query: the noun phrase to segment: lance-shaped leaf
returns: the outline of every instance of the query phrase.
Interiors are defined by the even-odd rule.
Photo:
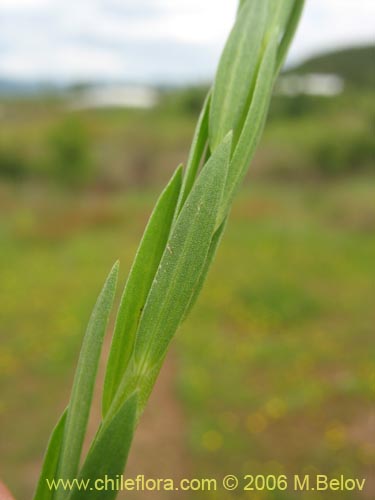
[[[136,376],[132,381],[132,376],[130,373],[127,382],[127,390],[125,394],[131,393],[131,392],[135,387],[139,387],[139,396],[137,418],[141,415],[145,407],[163,363],[167,350],[166,350],[156,365],[141,377],[137,379]],[[202,288],[215,255],[226,225],[226,221],[225,220],[214,234],[212,238],[207,256],[205,260],[204,265],[195,286],[182,318],[182,322],[186,318],[196,301]]]
[[[285,24],[285,30],[282,37],[281,41],[279,45],[277,57],[277,65],[276,72],[279,72],[286,56],[288,50],[296,31],[303,9],[305,1],[303,0],[294,0],[291,8],[288,13],[287,21]]]
[[[241,9],[247,0],[239,0],[238,5],[237,11],[237,15],[239,15]]]
[[[133,349],[135,336],[139,320],[162,255],[165,249],[174,215],[181,186],[182,167],[180,166],[176,171],[171,180],[161,195],[146,228],[126,284],[119,308],[106,372],[103,395],[103,415],[106,415],[124,373]]]
[[[118,491],[114,486],[113,490],[108,484],[111,485],[111,479],[115,487],[118,478],[123,472],[125,467],[135,427],[137,403],[137,394],[135,393],[128,398],[121,406],[111,419],[106,419],[99,431],[90,449],[78,478],[78,483],[89,485],[86,489],[80,489],[76,486],[69,496],[69,500],[81,500],[85,499],[94,500],[111,500],[117,497]]]
[[[175,224],[150,291],[139,325],[134,352],[106,418],[111,417],[124,400],[135,390],[139,390],[138,418],[143,410],[158,374],[169,343],[180,323],[184,318],[187,310],[194,300],[203,282],[203,277],[208,270],[210,255],[213,255],[215,246],[212,242],[220,239],[220,231],[215,231],[215,227],[225,184],[230,156],[232,135],[230,132],[204,167]]]
[[[92,312],[82,346],[73,385],[64,428],[64,432],[57,472],[58,478],[69,479],[76,477],[78,471],[82,447],[86,431],[93,393],[95,381],[102,345],[115,294],[119,265],[117,261],[108,276]],[[57,491],[55,496],[56,500],[64,498],[64,491]]]
[[[202,170],[175,224],[150,291],[140,322],[137,334],[134,353],[137,370],[141,374],[147,372],[163,355],[184,314],[186,308],[190,302],[200,275],[204,267],[214,231],[226,178],[231,147],[231,132],[224,140]]]
[[[215,257],[217,250],[222,238],[226,226],[227,218],[221,224],[214,234],[212,238],[210,246],[206,259],[205,263],[200,275],[193,294],[187,307],[184,314],[184,318],[186,318],[190,312],[194,305],[202,289],[205,282],[212,263]]]
[[[233,130],[235,140],[239,134],[245,114],[258,64],[267,21],[267,12],[268,0],[261,1],[245,1],[241,7],[236,21],[223,52],[218,68],[214,84],[210,109],[209,136],[211,151],[215,149],[229,131]]]
[[[177,209],[175,215],[176,219],[191,190],[197,175],[208,139],[208,121],[210,105],[211,94],[209,93],[206,98],[201,112],[199,118],[194,135],[184,176]]]
[[[295,0],[268,0],[268,4],[269,6],[268,10],[267,33],[272,35],[277,31],[282,34],[284,30],[292,10]]]
[[[50,437],[43,463],[42,469],[34,496],[34,500],[53,500],[55,492],[54,490],[48,487],[47,480],[51,481],[57,478],[56,472],[60,455],[62,441],[66,417],[67,410],[65,410],[53,431]]]
[[[223,221],[227,214],[235,194],[239,186],[245,175],[260,138],[263,128],[267,111],[272,93],[275,76],[275,66],[278,36],[274,35],[267,44],[257,76],[253,97],[241,134],[231,159],[226,186],[224,191],[225,201],[222,205],[221,213],[218,220],[218,226]]]

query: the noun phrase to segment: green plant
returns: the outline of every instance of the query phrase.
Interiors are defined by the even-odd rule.
[[[46,478],[72,479],[77,477],[84,480],[106,476],[111,478],[123,472],[136,424],[145,406],[172,339],[179,325],[188,314],[200,292],[224,230],[234,196],[244,176],[262,132],[274,82],[293,36],[303,5],[303,0],[242,0],[235,24],[223,53],[212,90],[207,97],[197,126],[185,172],[179,166],[158,200],[145,231],[127,281],[118,311],[104,384],[102,408],[102,421],[82,466],[80,462],[102,343],[115,294],[119,263],[113,267],[98,298],[85,335],[69,404],[52,434],[34,500],[58,500],[84,498],[116,498],[115,491],[52,490],[48,488]]]

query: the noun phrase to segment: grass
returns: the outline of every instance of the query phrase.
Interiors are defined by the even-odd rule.
[[[371,403],[371,285],[368,278],[374,271],[373,254],[375,246],[372,177],[357,177],[326,184],[291,184],[259,180],[243,190],[235,204],[226,236],[200,301],[177,338],[178,374],[178,392],[187,416],[186,445],[194,460],[197,474],[220,476],[232,472],[318,470],[323,473],[342,473],[366,475],[374,458],[365,431]],[[70,377],[90,309],[104,274],[121,251],[122,267],[120,280],[124,279],[155,196],[154,191],[129,193],[125,196],[61,195],[47,191],[43,194],[24,191],[14,205],[15,189],[2,187],[1,243],[2,347],[1,362],[2,432],[13,439],[4,441],[1,463],[2,475],[20,499],[30,497],[41,455],[51,427],[67,398]],[[238,256],[243,263],[241,267],[232,265]],[[68,275],[68,270],[74,270],[74,281]],[[29,427],[39,430],[30,434]]]
[[[375,271],[372,257],[375,247],[375,239],[369,228],[359,223],[355,228],[350,220],[338,223],[335,215],[353,194],[362,192],[363,200],[351,203],[350,210],[362,213],[363,220],[368,220],[371,195],[365,181],[355,183],[351,180],[323,188],[277,187],[256,186],[249,197],[245,192],[234,209],[232,224],[217,260],[215,270],[202,296],[202,300],[181,337],[180,359],[182,364],[179,386],[180,392],[187,404],[191,421],[190,443],[196,455],[196,470],[211,471],[216,477],[232,471],[247,473],[290,473],[313,471],[324,474],[345,474],[369,478],[374,456],[368,445],[366,430],[371,414],[373,361],[370,351],[372,323],[370,274]],[[240,266],[229,266],[241,239]],[[342,498],[352,498],[352,493],[342,494]],[[270,494],[260,498],[279,498]]]
[[[373,175],[370,168],[359,175],[343,170],[344,176],[328,177],[317,167],[313,149],[325,140],[321,119],[326,116],[336,133],[332,138],[352,137],[354,132],[365,133],[370,107],[365,95],[352,94],[328,101],[324,109],[316,103],[297,118],[287,113],[272,115],[246,188],[235,205],[226,237],[200,304],[178,338],[178,393],[187,416],[186,445],[197,466],[196,472],[211,471],[220,478],[233,464],[233,470],[286,471],[313,467],[323,473],[334,471],[366,474],[374,459],[372,450],[367,443],[370,409],[370,384],[372,369],[370,350],[371,291],[368,278],[374,270],[371,257],[374,247]],[[101,167],[108,179],[117,178],[118,165],[124,162],[126,195],[109,189],[71,192],[35,179],[32,183],[0,184],[1,297],[1,351],[0,368],[2,432],[13,439],[2,439],[1,471],[19,498],[30,498],[40,466],[40,457],[52,425],[68,397],[68,387],[85,325],[102,278],[115,259],[122,257],[121,279],[123,283],[156,195],[155,186],[169,178],[175,159],[186,156],[186,146],[194,124],[194,115],[160,107],[148,112],[78,112],[75,118],[86,128],[98,151],[111,151],[111,156]],[[18,118],[5,129],[10,144],[16,136],[29,145],[23,152],[34,150],[33,165],[44,155],[43,140],[65,120],[66,113],[40,101],[29,115],[17,110],[17,102],[8,103],[9,114]],[[144,177],[133,179],[132,145],[120,141],[128,135],[131,122],[136,124],[131,141],[156,159]],[[25,417],[38,432],[31,434],[24,424]],[[239,257],[244,262],[241,270],[232,265]],[[293,165],[294,171],[280,170],[281,164]],[[248,430],[251,426],[260,429],[256,435]],[[198,331],[207,331],[204,343]],[[230,360],[228,354],[233,348],[236,355]],[[215,319],[215,311],[227,311]],[[217,381],[221,394],[215,391]]]

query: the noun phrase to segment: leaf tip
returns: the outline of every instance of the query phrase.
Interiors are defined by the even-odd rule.
[[[112,267],[112,268],[109,274],[108,279],[109,281],[113,280],[117,281],[120,265],[120,261],[121,260],[117,259]]]
[[[233,129],[230,129],[228,133],[225,136],[223,142],[228,143],[232,143],[233,139],[233,134],[234,136]]]

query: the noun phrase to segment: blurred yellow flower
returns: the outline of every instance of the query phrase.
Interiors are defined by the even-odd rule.
[[[247,427],[249,431],[250,432],[256,434],[263,432],[267,426],[267,420],[265,416],[261,413],[259,411],[248,416],[247,421]]]
[[[267,415],[271,418],[276,419],[282,418],[285,414],[287,409],[285,403],[282,399],[278,398],[272,398],[266,403],[265,407],[265,411]]]
[[[346,437],[346,432],[344,427],[339,423],[333,423],[326,429],[325,434],[325,440],[330,447],[334,449],[338,449],[343,447],[345,443]]]
[[[216,451],[222,447],[223,441],[222,435],[217,431],[215,430],[210,430],[206,432],[205,432],[202,437],[202,443],[203,447],[212,452]]]

